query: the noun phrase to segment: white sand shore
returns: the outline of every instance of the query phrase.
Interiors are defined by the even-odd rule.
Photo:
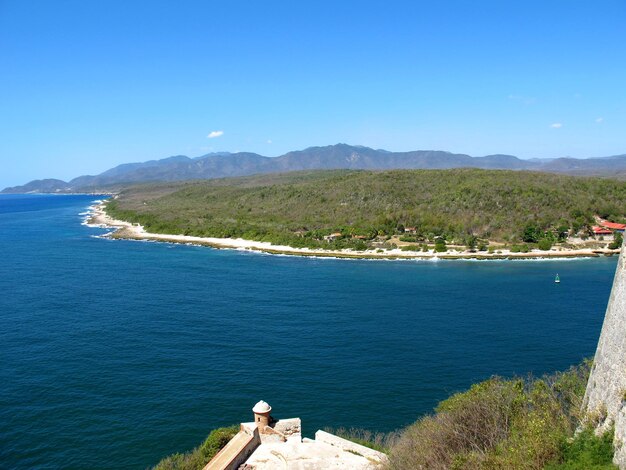
[[[114,219],[107,215],[105,209],[107,201],[97,201],[94,205],[90,207],[84,223],[89,226],[113,229],[104,237],[123,239],[160,241],[164,242],[210,246],[216,248],[220,248],[257,251],[267,253],[300,256],[375,259],[503,259],[515,258],[524,259],[549,258],[594,257],[605,255],[618,254],[620,250],[598,249],[569,249],[558,247],[545,251],[535,249],[527,253],[513,253],[504,248],[493,253],[449,250],[443,253],[435,253],[433,249],[428,252],[421,252],[403,251],[399,249],[355,251],[350,249],[334,250],[299,248],[257,241],[241,239],[187,236],[183,235],[149,233],[142,226],[124,221]]]

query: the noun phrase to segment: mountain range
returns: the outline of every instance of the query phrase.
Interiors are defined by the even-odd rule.
[[[443,151],[421,150],[405,152],[395,152],[345,144],[337,144],[323,147],[312,147],[302,150],[289,152],[277,157],[267,157],[254,153],[243,152],[233,153],[224,152],[212,153],[195,158],[178,156],[138,163],[122,164],[97,175],[80,176],[67,182],[56,179],[33,180],[25,185],[5,188],[1,193],[62,193],[112,191],[128,185],[151,182],[162,182],[242,176],[257,174],[323,169],[364,169],[368,170],[473,168],[490,169],[525,170],[591,176],[604,176],[626,179],[626,154],[607,157],[580,159],[571,158],[535,159],[526,160],[510,155],[499,154],[477,157]]]

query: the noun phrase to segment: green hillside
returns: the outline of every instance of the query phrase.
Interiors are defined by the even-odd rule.
[[[442,237],[449,242],[463,243],[474,238],[508,242],[535,241],[545,237],[555,239],[578,233],[585,234],[596,215],[622,222],[626,217],[626,183],[607,179],[574,177],[530,172],[494,170],[452,169],[443,170],[347,171],[319,171],[142,186],[127,189],[108,205],[108,213],[117,218],[142,224],[150,232],[219,237],[239,237],[296,246],[353,247],[364,248],[376,237],[382,238],[404,233],[404,227],[416,227],[409,240],[418,242]],[[330,243],[322,238],[332,232],[341,232],[342,237]]]

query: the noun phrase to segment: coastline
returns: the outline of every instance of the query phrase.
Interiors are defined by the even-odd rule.
[[[355,251],[350,249],[336,250],[297,248],[284,245],[276,245],[266,242],[242,239],[203,237],[169,234],[160,234],[148,232],[140,225],[112,218],[106,214],[106,200],[98,200],[84,212],[85,218],[83,224],[92,227],[104,228],[112,230],[100,237],[105,238],[160,242],[204,246],[220,249],[229,249],[258,252],[277,255],[349,259],[414,260],[463,260],[544,259],[567,258],[584,258],[604,256],[610,256],[618,254],[620,250],[598,249],[567,249],[559,247],[547,251],[535,250],[525,253],[514,253],[504,249],[497,253],[461,251],[451,250],[437,254],[432,250],[428,252],[410,252],[397,249],[386,250],[382,253],[376,250]]]

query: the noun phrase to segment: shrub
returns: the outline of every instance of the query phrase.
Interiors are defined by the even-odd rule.
[[[465,239],[465,244],[467,248],[467,249],[471,250],[475,249],[478,241],[477,237],[474,235],[468,235]]]
[[[623,237],[621,233],[619,232],[614,232],[614,240],[608,246],[609,249],[616,249],[621,248],[623,241]]]
[[[485,382],[472,386],[469,391],[454,395],[440,404],[435,415],[424,418],[405,430],[399,441],[390,451],[389,469],[428,468],[468,468],[475,467],[485,460],[491,450],[509,434],[511,418],[522,397],[522,390],[518,383],[494,378]]]
[[[547,465],[558,465],[577,459],[575,449],[594,449],[593,459],[584,462],[603,462],[607,454],[612,458],[612,448],[592,445],[582,445],[568,447],[567,443],[578,425],[582,400],[592,361],[586,362],[565,372],[555,374],[538,379],[504,379],[496,377],[472,386],[468,391],[456,394],[439,404],[434,415],[424,417],[404,430],[397,442],[390,448],[388,468],[395,470],[414,468],[433,469],[520,469],[543,469]],[[562,467],[571,470],[584,467]],[[605,457],[597,459],[600,454]]]
[[[232,427],[218,428],[212,431],[200,448],[203,455],[208,461],[215,455],[236,435],[239,430],[239,426],[230,426]]]
[[[363,241],[361,240],[357,240],[359,241],[355,242],[353,248],[357,251],[364,251],[368,249],[368,245]]]
[[[585,428],[572,439],[563,441],[561,449],[562,458],[561,462],[549,464],[544,469],[549,470],[617,470],[618,467],[612,463],[613,453],[613,445],[612,445],[614,434],[613,429],[597,437],[591,428]]]
[[[414,245],[406,245],[401,247],[401,250],[404,251],[418,251],[420,250],[420,246],[418,245]]]
[[[550,250],[551,246],[552,247],[552,241],[546,238],[542,238],[544,239],[539,240],[538,245],[537,245],[539,249],[545,251]]]

